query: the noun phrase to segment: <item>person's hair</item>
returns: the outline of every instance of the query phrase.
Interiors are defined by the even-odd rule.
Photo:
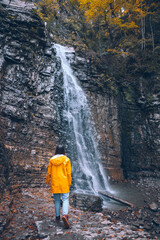
[[[56,148],[55,155],[60,154],[61,154],[65,155],[65,150],[63,145],[58,145]]]

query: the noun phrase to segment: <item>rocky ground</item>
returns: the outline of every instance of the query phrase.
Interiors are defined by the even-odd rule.
[[[25,188],[17,190],[11,194],[7,189],[1,200],[0,209],[0,232],[1,236],[0,239],[6,240],[13,239],[17,240],[24,239],[36,240],[41,239],[49,240],[56,239],[104,239],[121,239],[125,240],[144,239],[148,240],[153,239],[160,239],[160,201],[158,189],[159,189],[159,180],[150,179],[136,182],[130,182],[133,184],[139,189],[140,189],[145,196],[145,201],[144,206],[131,208],[129,207],[125,207],[120,210],[112,210],[106,209],[98,213],[83,211],[77,208],[77,209],[70,206],[70,217],[71,229],[64,229],[61,221],[58,225],[54,220],[55,216],[53,200],[48,188]]]
[[[148,232],[150,236],[148,239],[160,239],[160,194],[159,190],[160,186],[160,179],[150,178],[146,178],[141,180],[133,181],[128,181],[129,184],[131,188],[133,187],[137,189],[137,194],[135,194],[135,199],[132,199],[132,204],[133,202],[135,203],[133,208],[129,208],[125,207],[120,209],[121,210],[113,210],[111,211],[106,209],[102,212],[106,217],[108,213],[111,217],[112,221],[119,221],[123,223],[142,230],[142,229]],[[141,202],[137,199],[141,194]],[[131,238],[126,238],[129,239]],[[142,239],[144,238],[139,238]]]

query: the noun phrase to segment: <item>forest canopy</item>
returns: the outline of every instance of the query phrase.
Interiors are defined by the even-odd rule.
[[[86,43],[87,45],[87,40],[91,34],[91,36],[96,35],[96,39],[102,42],[100,51],[102,52],[108,48],[110,52],[110,46],[108,43],[108,38],[113,42],[116,36],[117,39],[117,30],[119,35],[123,36],[124,34],[127,35],[131,33],[136,36],[141,35],[141,38],[138,37],[138,41],[141,42],[141,48],[144,49],[148,36],[146,36],[146,24],[147,16],[149,16],[150,34],[149,38],[152,43],[153,51],[155,46],[154,37],[154,24],[153,20],[160,12],[157,7],[160,6],[160,4],[158,1],[144,0],[43,0],[38,3],[38,7],[37,11],[41,18],[50,23],[55,21],[59,18],[64,19],[63,15],[66,13],[65,21],[73,24],[76,29],[79,30],[80,37],[83,35],[81,31],[85,30],[87,38]],[[123,45],[121,40],[116,47],[124,48],[122,53],[126,52],[126,44]],[[106,44],[104,44],[106,37],[107,39]],[[117,51],[114,47],[114,53]],[[135,41],[134,37],[132,41]],[[92,38],[93,42],[95,40]],[[105,48],[102,47],[105,45]]]
[[[53,34],[54,41],[57,41],[62,44],[68,44],[73,46],[83,55],[87,52],[91,60],[99,70],[101,73],[98,81],[108,86],[108,79],[112,79],[109,84],[115,89],[115,83],[116,81],[122,85],[127,82],[131,82],[136,85],[135,76],[140,76],[144,78],[149,78],[158,74],[157,80],[153,84],[157,90],[160,89],[159,77],[160,61],[160,1],[158,0],[41,0],[37,6],[37,12],[42,19],[48,23],[48,27]],[[151,82],[147,81],[145,85],[150,87]]]

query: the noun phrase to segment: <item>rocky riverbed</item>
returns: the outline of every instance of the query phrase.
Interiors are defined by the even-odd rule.
[[[106,209],[100,212],[83,211],[77,208],[70,207],[70,218],[71,228],[67,230],[63,228],[62,221],[58,226],[54,220],[55,216],[53,200],[49,191],[49,188],[24,188],[22,189],[17,186],[16,191],[12,192],[12,194],[6,190],[1,200],[0,209],[1,214],[0,217],[0,229],[1,235],[0,239],[6,240],[13,239],[17,240],[22,239],[28,239],[32,240],[43,239],[47,240],[58,239],[116,239],[123,239],[127,240],[134,239],[147,239],[145,240],[154,239],[160,239],[160,201],[158,189],[159,185],[158,180],[152,179],[135,182],[131,182],[130,184],[135,186],[142,191],[142,193],[145,198],[144,206],[139,207],[137,206],[132,208],[124,206],[124,207],[118,210],[114,210]]]

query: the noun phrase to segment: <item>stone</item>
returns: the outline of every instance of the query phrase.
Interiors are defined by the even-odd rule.
[[[155,202],[151,202],[153,203],[149,204],[149,209],[155,212],[158,210],[158,206]]]
[[[48,66],[40,73],[45,76],[50,76],[51,75],[52,67],[50,66]]]
[[[160,219],[158,218],[154,218],[153,220],[153,224],[154,223],[159,226],[160,224]]]
[[[46,48],[45,51],[45,55],[51,57],[52,55],[52,48]]]
[[[80,209],[84,211],[86,211],[101,212],[102,210],[103,201],[99,196],[83,194],[79,193],[72,193],[72,199],[71,204],[75,207]]]

